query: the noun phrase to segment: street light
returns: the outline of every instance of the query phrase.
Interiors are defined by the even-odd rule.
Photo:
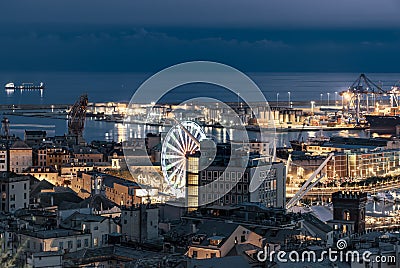
[[[323,93],[321,93],[320,96],[320,102],[322,106],[323,97]]]
[[[314,107],[315,101],[311,101],[311,114],[314,115]]]
[[[338,93],[339,92],[335,91],[335,105],[337,105],[337,99]]]
[[[279,93],[277,93],[276,96],[276,107],[278,107],[279,95]]]
[[[290,102],[291,93],[289,90],[288,95],[288,105],[290,108],[291,104],[290,106],[291,100]]]
[[[329,107],[329,102],[330,98],[329,100],[330,94],[328,91],[327,96],[327,103]]]

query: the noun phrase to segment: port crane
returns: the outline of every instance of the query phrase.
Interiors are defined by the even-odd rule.
[[[371,101],[372,103],[372,107],[375,107],[376,99],[377,97],[390,96],[400,93],[397,88],[394,87],[392,88],[393,92],[383,90],[383,88],[372,81],[364,74],[360,74],[359,76],[352,84],[347,90],[340,92],[340,96],[342,97],[343,109],[345,108],[345,102],[347,102],[347,111],[353,110],[355,112],[356,120],[357,124],[360,124],[359,120],[361,116],[362,109],[365,108],[366,113],[370,112]]]
[[[68,129],[69,135],[71,135],[75,136],[79,139],[81,139],[83,135],[84,126],[88,101],[88,95],[84,94],[80,96],[80,97],[75,103],[70,110],[68,114]]]
[[[334,155],[334,153],[330,153],[321,165],[313,172],[309,178],[303,185],[300,189],[293,197],[293,198],[288,201],[286,205],[286,209],[290,209],[292,207],[297,204],[297,202],[301,200],[308,192],[310,190],[324,177],[325,177],[325,174],[321,174],[318,178],[317,176],[327,164],[331,159]]]

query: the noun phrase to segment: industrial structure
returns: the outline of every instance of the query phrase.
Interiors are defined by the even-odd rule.
[[[80,96],[79,100],[77,100],[70,110],[68,114],[68,133],[70,137],[74,137],[75,139],[75,144],[77,144],[84,143],[83,136],[84,125],[85,121],[86,113],[88,102],[88,96],[85,94]]]

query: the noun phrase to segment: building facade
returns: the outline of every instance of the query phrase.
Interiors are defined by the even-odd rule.
[[[14,213],[17,209],[28,208],[29,204],[29,196],[30,180],[29,176],[18,175],[14,173],[10,172],[0,172],[0,182],[1,196],[0,205],[1,211]]]
[[[32,148],[28,146],[25,142],[18,140],[10,147],[9,152],[9,171],[11,171],[17,173],[21,173],[26,169],[31,166],[32,166]]]
[[[123,207],[121,211],[121,232],[123,241],[130,242],[128,241],[138,242],[142,243],[155,241],[159,239],[159,230],[158,226],[159,216],[159,209],[155,206],[141,204],[134,207]]]
[[[248,163],[241,163],[241,159],[237,159],[238,165],[231,165],[228,170],[226,161],[219,162],[215,161],[204,170],[199,170],[200,163],[201,159],[199,154],[195,154],[188,157],[187,186],[187,207],[194,209],[200,206],[208,204],[229,205],[239,204],[245,202],[254,202],[261,203],[268,207],[277,207],[284,208],[286,201],[286,174],[284,162],[268,164],[263,162],[259,154],[253,155]],[[216,152],[224,158],[229,156],[225,149]],[[244,159],[249,156],[243,156]],[[244,164],[244,167],[239,165]]]

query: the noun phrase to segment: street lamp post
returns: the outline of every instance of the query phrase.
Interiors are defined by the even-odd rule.
[[[335,91],[335,107],[337,104],[337,99],[338,93],[339,92]]]
[[[327,104],[329,107],[330,94],[328,91],[327,96]]]
[[[314,107],[315,101],[311,101],[311,115],[314,115]]]
[[[277,93],[276,96],[276,107],[278,107],[279,97],[279,93]]]
[[[288,95],[288,103],[289,109],[291,105],[290,96],[291,98],[291,93],[289,90]]]
[[[321,93],[320,96],[320,105],[322,105],[323,97],[323,93]]]

